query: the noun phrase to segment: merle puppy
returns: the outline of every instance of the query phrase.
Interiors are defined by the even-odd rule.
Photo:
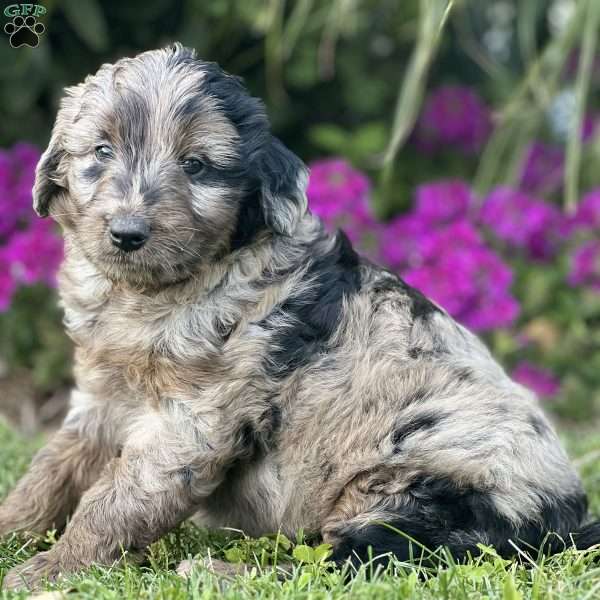
[[[381,523],[389,523],[430,550],[443,544],[459,559],[478,552],[477,543],[493,544],[502,555],[541,544],[549,532],[556,532],[550,550],[573,544],[583,549],[600,540],[600,525],[586,523],[586,498],[579,480],[532,394],[509,379],[478,339],[399,277],[358,257],[342,232],[331,236],[305,206],[306,171],[301,161],[271,135],[262,102],[249,96],[238,79],[197,58],[192,50],[177,45],[106,65],[80,85],[67,89],[48,148],[38,166],[33,200],[38,214],[54,218],[63,228],[67,253],[59,277],[67,330],[74,341],[76,387],[65,423],[0,507],[0,534],[66,527],[58,543],[6,574],[4,587],[32,586],[95,563],[110,565],[126,550],[135,554],[192,514],[208,527],[231,526],[253,535],[279,530],[316,532],[333,545],[335,561],[359,560],[389,552],[404,560],[420,549]]]

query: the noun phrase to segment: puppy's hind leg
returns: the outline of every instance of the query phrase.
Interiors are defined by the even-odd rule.
[[[446,548],[457,562],[480,553],[477,543],[492,544],[509,526],[491,510],[488,500],[479,494],[459,493],[449,484],[416,482],[407,492],[393,495],[361,493],[354,489],[347,489],[322,530],[323,539],[334,546],[332,560],[340,566],[351,564],[355,569],[368,562],[372,568],[386,567],[392,557],[402,562],[432,566],[446,561],[446,555],[440,551],[442,547]]]

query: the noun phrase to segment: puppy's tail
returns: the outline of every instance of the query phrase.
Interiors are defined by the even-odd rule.
[[[595,520],[583,524],[576,530],[568,534],[568,536],[562,537],[552,534],[547,535],[540,548],[543,553],[547,555],[559,554],[569,548],[574,548],[578,550],[585,550],[596,547],[600,548],[600,520]]]
[[[579,550],[585,550],[597,546],[600,548],[600,520],[595,520],[581,526],[581,527],[578,531],[571,534],[572,543],[575,548]]]

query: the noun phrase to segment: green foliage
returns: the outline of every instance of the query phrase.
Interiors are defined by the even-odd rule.
[[[373,121],[361,125],[352,130],[333,124],[314,125],[309,132],[309,140],[328,154],[344,156],[354,163],[359,164],[367,164],[384,151],[388,134],[385,125],[382,121]]]
[[[40,391],[51,391],[70,378],[71,345],[64,332],[61,312],[57,305],[56,293],[42,285],[21,288],[13,300],[10,312],[0,312],[0,356],[7,364],[8,368],[14,371],[25,369],[30,373],[34,384]]]
[[[62,5],[65,17],[75,32],[86,45],[91,49],[98,52],[102,52],[107,50],[109,41],[106,21],[102,12],[100,5],[94,0],[63,0]]]

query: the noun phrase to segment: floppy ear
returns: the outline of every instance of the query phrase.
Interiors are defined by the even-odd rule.
[[[65,89],[66,95],[62,100],[60,109],[57,116],[48,147],[42,155],[36,168],[35,181],[32,192],[33,196],[33,207],[36,213],[42,217],[48,216],[50,203],[56,194],[67,189],[65,166],[65,159],[67,155],[63,145],[63,137],[65,129],[74,121],[79,103],[78,99],[83,90],[82,84]]]
[[[259,167],[259,174],[261,190],[262,205],[266,224],[275,232],[285,235],[292,235],[298,222],[307,209],[306,188],[308,177],[308,172],[302,161],[273,136],[271,136],[264,150]]]
[[[61,178],[59,175],[59,166],[62,159],[66,154],[61,146],[60,137],[56,131],[54,131],[49,144],[46,150],[43,154],[36,168],[35,179],[33,190],[33,207],[35,211],[40,217],[44,217],[48,216],[50,203],[55,195],[64,187],[61,183]]]

